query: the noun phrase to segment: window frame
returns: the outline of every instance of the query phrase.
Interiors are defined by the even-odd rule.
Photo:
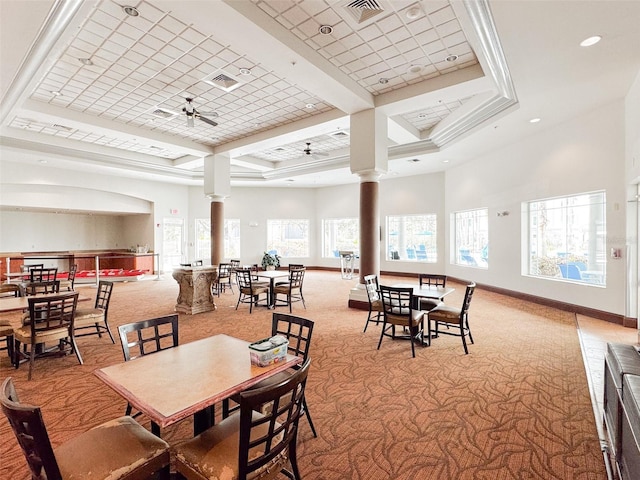
[[[385,257],[386,261],[401,261],[413,263],[426,263],[430,264],[437,263],[439,258],[438,243],[438,217],[436,213],[421,213],[419,214],[389,215],[385,217],[386,234],[385,239],[386,244]],[[421,233],[415,233],[406,229],[407,225],[411,223],[415,225],[420,222],[424,222]],[[391,223],[398,222],[397,226]],[[428,238],[416,238],[425,236]],[[423,245],[424,249],[419,248]]]
[[[489,263],[489,221],[488,208],[484,207],[457,211],[451,214],[451,242],[450,263],[457,266],[471,268],[488,269]],[[463,217],[468,225],[466,229],[464,244],[461,244],[459,219]],[[478,225],[483,220],[486,224],[483,230],[478,231]]]
[[[597,287],[606,287],[607,245],[606,190],[598,190],[588,192],[537,199],[523,202],[523,229],[526,240],[523,256],[522,275],[545,280],[559,281]],[[556,237],[548,240],[540,238],[540,228],[545,228],[550,221],[549,217],[558,215],[563,218],[546,237]],[[576,225],[576,219],[580,215],[583,219],[582,226]],[[582,244],[579,249],[573,246],[576,241]],[[565,233],[559,238],[558,228]],[[562,249],[558,249],[558,238],[562,244]],[[545,218],[541,225],[540,218],[543,214]],[[583,196],[587,201],[580,203]],[[546,204],[542,209],[538,204]],[[548,251],[548,255],[540,255]]]

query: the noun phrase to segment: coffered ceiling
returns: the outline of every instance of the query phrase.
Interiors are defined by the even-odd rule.
[[[203,182],[203,165],[219,154],[230,155],[232,185],[277,186],[318,186],[359,181],[349,170],[350,115],[374,107],[388,118],[389,175],[408,175],[438,171],[535,132],[527,119],[540,116],[545,129],[610,99],[622,97],[640,66],[639,2],[555,2],[412,0],[210,0],[86,1],[0,0],[2,72],[0,123],[0,160],[46,163],[51,166],[197,185]],[[604,37],[590,52],[577,45],[593,33]],[[192,107],[200,114],[189,118]]]

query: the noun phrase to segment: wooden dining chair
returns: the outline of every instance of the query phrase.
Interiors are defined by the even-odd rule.
[[[297,459],[297,437],[299,420],[302,413],[305,388],[311,359],[307,359],[298,370],[280,382],[267,385],[262,388],[250,389],[239,393],[240,404],[239,413],[231,415],[193,438],[173,446],[176,472],[188,479],[225,478],[244,480],[251,478],[274,478],[281,472],[289,478],[301,480]],[[265,405],[269,405],[269,409],[263,409],[266,413],[257,413]]]
[[[446,287],[447,276],[439,274],[419,274],[419,284],[422,288],[423,285],[437,287]],[[426,310],[428,311],[438,306],[443,303],[442,300],[437,299],[423,298],[418,299],[418,308],[422,310]]]
[[[11,377],[4,379],[0,391],[0,405],[18,441],[30,470],[31,478],[36,479],[61,480],[66,479],[83,479],[138,480],[149,477],[155,473],[162,480],[170,480],[170,448],[168,444],[145,429],[130,417],[120,417],[97,426],[63,443],[57,442],[57,446],[53,449],[40,407],[21,403]]]
[[[175,347],[179,345],[179,339],[178,314],[174,314],[166,316],[160,317],[125,324],[118,326],[118,331],[125,361],[130,361],[140,357],[158,352],[166,349]],[[158,425],[152,422],[152,430],[155,434],[160,435],[160,430]],[[132,415],[132,407],[130,403],[127,403],[125,415]],[[134,419],[142,413],[138,412],[133,415]]]
[[[432,337],[437,337],[442,334],[457,336],[461,337],[465,354],[469,354],[466,339],[467,336],[471,344],[474,343],[469,324],[468,318],[468,314],[472,298],[477,284],[473,282],[466,286],[465,295],[461,307],[455,307],[442,304],[427,312],[428,320],[428,335],[431,339],[432,326],[430,322],[434,322],[434,329],[435,333]],[[453,328],[450,330],[440,331],[438,327],[442,324]]]
[[[290,313],[292,312],[292,304],[296,302],[302,302],[304,308],[306,308],[304,297],[302,293],[302,288],[306,268],[293,268],[289,273],[288,282],[279,284],[274,287],[274,307],[280,305],[288,305]],[[278,295],[282,295],[286,296],[286,300],[278,299]]]
[[[58,293],[60,283],[57,279],[58,268],[33,268],[29,270],[30,278],[25,286],[25,290],[28,295]]]
[[[66,292],[61,294],[32,297],[28,298],[29,312],[29,320],[26,325],[14,330],[14,365],[17,369],[22,361],[29,360],[29,368],[28,379],[31,380],[34,363],[36,358],[54,355],[63,356],[69,353],[75,353],[79,363],[84,364],[76,343],[74,335],[74,318],[79,292]],[[43,345],[57,341],[54,346],[47,348]]]
[[[6,320],[0,320],[0,339],[5,338],[5,346],[0,348],[0,350],[6,350],[9,358],[13,365],[14,359],[13,351],[14,345],[14,329],[11,323]],[[0,297],[24,297],[24,289],[21,284],[8,283],[0,284]]]
[[[66,280],[60,280],[59,289],[63,291],[70,291],[74,290],[75,284],[75,278],[77,271],[77,264],[75,264],[70,267],[67,278]]]
[[[363,332],[366,332],[369,323],[374,322],[377,326],[383,319],[383,306],[379,290],[379,284],[377,275],[373,274],[364,277],[364,283],[367,294],[369,311]]]
[[[236,311],[240,303],[249,303],[250,307],[250,313],[252,313],[252,309],[255,304],[257,306],[260,300],[260,295],[264,294],[265,296],[264,300],[267,305],[269,304],[269,284],[261,282],[256,284],[253,279],[253,274],[251,269],[237,269],[237,278],[239,293],[238,300],[236,306]]]
[[[288,314],[277,313],[273,313],[272,318],[272,323],[271,336],[281,335],[287,338],[288,342],[287,354],[301,357],[303,364],[309,357],[309,352],[314,325],[312,320],[301,317]],[[262,381],[251,387],[253,389],[261,388],[267,385],[280,382],[287,378],[296,370],[300,368],[300,363],[291,369],[277,374],[267,379]],[[318,437],[305,398],[303,401],[303,409],[302,414],[306,416],[314,437]],[[230,412],[236,410],[237,406],[231,409],[229,400],[223,401],[223,417],[226,418]],[[232,401],[239,405],[239,399],[237,395],[230,397]]]
[[[228,287],[233,294],[232,280],[231,282],[232,272],[232,265],[229,263],[220,263],[218,266],[218,275],[216,281],[212,285],[212,295],[216,295],[219,297],[221,292],[225,292]]]
[[[415,357],[415,348],[414,343],[418,342],[423,345],[425,342],[423,337],[424,327],[424,316],[426,312],[415,308],[414,307],[413,287],[396,287],[381,285],[380,291],[383,307],[383,324],[377,349],[380,349],[383,337],[387,336],[393,339],[409,339],[411,345],[412,357]],[[396,334],[396,327],[401,327],[403,331],[408,331],[408,334]]]
[[[96,335],[101,338],[103,333],[107,332],[113,344],[115,343],[108,321],[108,312],[113,289],[115,283],[109,281],[99,280],[94,307],[80,308],[76,310],[75,318],[74,322],[75,336],[80,337]]]

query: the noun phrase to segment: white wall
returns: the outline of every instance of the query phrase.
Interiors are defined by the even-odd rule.
[[[260,263],[264,252],[267,248],[266,244],[267,234],[267,219],[308,219],[310,223],[310,258],[287,258],[281,264],[296,263],[315,264],[315,253],[320,247],[318,243],[320,234],[315,209],[317,192],[313,189],[279,188],[232,188],[230,197],[226,198],[224,202],[224,217],[230,219],[241,219],[241,263],[246,264]],[[189,235],[193,240],[194,224],[194,218],[210,218],[210,200],[204,197],[202,187],[191,187],[190,191],[191,207],[191,214],[189,220]],[[248,226],[251,223],[258,223],[255,227]],[[190,252],[193,256],[193,245]]]
[[[383,179],[380,184],[380,202],[382,237],[380,266],[382,271],[440,272],[490,285],[584,306],[617,314],[624,314],[627,287],[625,261],[609,260],[607,264],[607,288],[570,284],[521,275],[521,203],[530,200],[605,189],[607,197],[607,247],[625,247],[627,208],[625,188],[625,102],[621,101],[545,131],[543,123],[532,127],[532,136],[524,141],[480,157],[443,174]],[[3,159],[0,165],[2,184],[41,183],[94,189],[98,199],[105,192],[113,192],[150,201],[154,212],[143,220],[134,217],[101,226],[79,227],[69,214],[61,223],[54,214],[43,214],[0,211],[0,251],[12,250],[4,246],[18,238],[31,238],[31,232],[24,224],[35,223],[47,225],[52,237],[40,249],[77,248],[78,237],[74,235],[72,246],[52,241],[54,237],[64,238],[68,230],[84,230],[81,235],[84,248],[92,249],[99,241],[130,244],[148,242],[136,238],[150,235],[157,250],[161,244],[161,226],[163,217],[177,216],[186,220],[188,240],[193,241],[193,219],[210,217],[210,201],[204,196],[202,187],[188,187],[60,170],[11,163]],[[270,218],[308,218],[311,223],[311,257],[284,260],[284,265],[290,262],[314,265],[337,266],[335,259],[321,259],[321,218],[357,217],[359,209],[359,184],[336,187],[313,189],[279,188],[232,188],[230,197],[225,200],[225,217],[241,219],[241,259],[243,263],[259,263],[266,246],[266,220]],[[384,218],[391,214],[433,213],[438,215],[438,248],[443,254],[436,265],[384,260]],[[489,270],[449,265],[449,216],[452,212],[479,207],[489,207],[490,251]],[[627,101],[627,111],[640,95],[637,84]],[[112,233],[119,229],[127,232],[117,239]],[[496,212],[509,210],[510,216],[497,217]],[[635,113],[631,121],[636,129],[640,121]],[[88,220],[77,218],[79,225],[85,225]]]
[[[447,213],[483,206],[489,208],[489,227],[490,237],[489,266],[488,270],[451,265],[446,266],[448,274],[495,286],[624,315],[625,295],[625,261],[607,259],[607,288],[571,284],[521,275],[521,244],[527,240],[521,237],[521,225],[524,218],[521,212],[522,202],[533,200],[605,189],[607,200],[607,253],[610,247],[624,247],[626,210],[624,175],[624,103],[620,101],[554,128],[543,130],[524,141],[484,156],[457,168],[447,171],[445,191]],[[509,210],[510,216],[497,217],[497,211]]]
[[[70,171],[53,167],[12,161],[10,152],[3,151],[0,163],[0,228],[0,252],[20,252],[62,250],[91,250],[107,248],[128,248],[136,244],[147,245],[157,253],[161,253],[162,239],[162,218],[178,216],[187,221],[189,214],[188,187],[178,185],[127,178]],[[109,212],[113,215],[73,213],[48,213],[16,210],[15,198],[24,197],[23,206]],[[179,210],[177,215],[171,213],[172,208]],[[23,242],[25,238],[34,239],[28,243]],[[22,192],[11,196],[11,192]]]

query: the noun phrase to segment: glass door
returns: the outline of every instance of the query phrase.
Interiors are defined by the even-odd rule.
[[[163,239],[162,270],[167,273],[179,266],[183,258],[183,247],[184,243],[183,239],[184,223],[182,218],[165,218],[163,221]]]

